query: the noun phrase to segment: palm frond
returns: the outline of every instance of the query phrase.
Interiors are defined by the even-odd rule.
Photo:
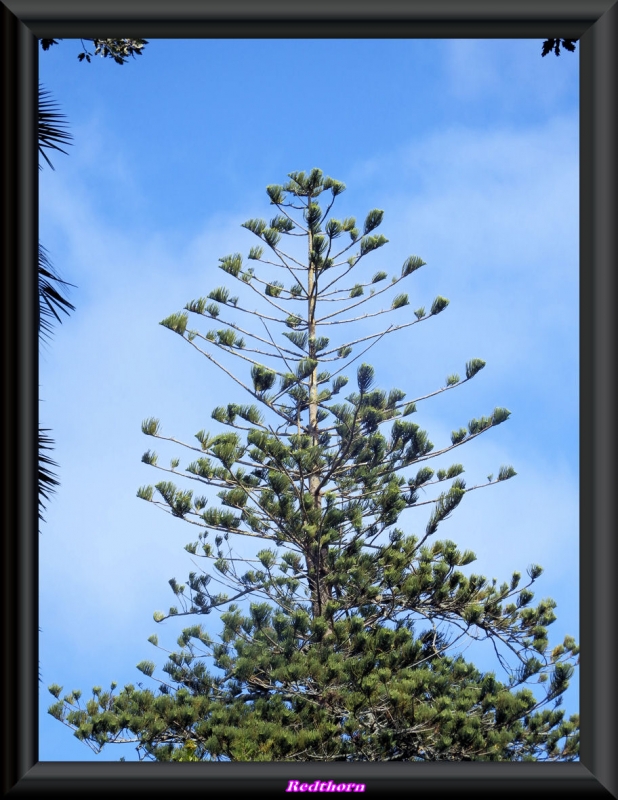
[[[63,322],[58,312],[62,311],[67,314],[76,307],[66,299],[54,285],[54,283],[66,286],[75,286],[60,278],[51,262],[47,251],[43,245],[39,243],[38,258],[39,298],[40,317],[39,322],[39,333],[44,339],[51,336],[53,318],[58,322]]]
[[[68,124],[64,121],[67,116],[58,112],[59,107],[50,97],[50,92],[39,85],[38,135],[38,144],[39,152],[53,170],[53,165],[46,153],[45,149],[52,149],[68,155],[59,145],[71,144],[73,137],[66,129]]]
[[[44,451],[53,449],[53,439],[46,435],[50,430],[39,427],[39,435],[38,439],[39,453],[38,485],[39,493],[39,519],[44,520],[42,512],[46,509],[45,501],[49,501],[51,495],[55,492],[56,488],[60,483],[50,468],[59,466],[56,462],[47,455]]]

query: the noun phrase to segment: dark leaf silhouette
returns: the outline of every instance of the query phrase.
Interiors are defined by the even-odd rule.
[[[54,284],[59,284],[65,286],[74,286],[59,277],[49,258],[47,250],[39,242],[38,264],[40,308],[39,331],[40,337],[48,339],[51,335],[53,321],[62,322],[58,312],[63,311],[66,315],[71,310],[75,310],[75,306],[65,298]]]
[[[65,145],[70,144],[73,137],[66,129],[65,115],[60,113],[57,105],[50,97],[50,92],[39,85],[39,110],[38,145],[39,151],[50,167],[54,168],[45,150],[50,149],[67,154],[59,145]]]
[[[560,46],[571,52],[575,52],[575,42],[578,40],[564,39],[548,39],[544,41],[542,48],[542,57],[544,57],[551,52],[555,52],[556,57],[560,55]]]

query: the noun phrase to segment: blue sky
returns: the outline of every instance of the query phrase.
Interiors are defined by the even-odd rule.
[[[537,562],[546,569],[536,585],[535,598],[553,597],[558,604],[549,642],[578,633],[578,53],[540,58],[541,40],[151,40],[142,56],[123,66],[98,58],[78,64],[79,41],[66,40],[40,55],[40,79],[66,113],[75,144],[40,172],[40,236],[62,278],[76,285],[69,297],[77,308],[40,350],[41,424],[53,429],[61,487],[48,506],[40,540],[40,622],[41,628],[40,761],[136,759],[134,745],[109,746],[97,757],[46,711],[53,699],[45,687],[54,682],[69,690],[138,682],[156,687],[134,668],[142,660],[166,661],[146,640],[154,632],[171,651],[185,618],[157,626],[151,615],[173,603],[168,579],[184,580],[193,567],[183,545],[194,539],[194,530],[136,498],[137,487],[161,479],[140,457],[153,443],[140,432],[143,418],[159,417],[164,433],[188,442],[199,429],[216,430],[209,413],[218,404],[247,401],[240,389],[158,321],[224,282],[217,259],[234,251],[246,254],[256,239],[239,224],[271,213],[265,186],[285,182],[288,172],[317,167],[348,186],[334,210],[362,220],[372,207],[385,210],[381,231],[390,243],[366,259],[371,269],[394,272],[412,252],[428,263],[406,283],[413,309],[441,294],[451,301],[442,315],[383,339],[368,355],[380,387],[404,389],[410,399],[436,389],[475,356],[488,364],[470,383],[420,404],[415,418],[436,445],[448,444],[451,431],[501,405],[512,411],[509,421],[456,451],[470,487],[510,463],[519,475],[503,484],[470,493],[437,533],[478,554],[470,570],[501,581]],[[428,514],[426,505],[400,518],[407,533],[423,531]],[[578,710],[576,679],[564,700],[568,714]],[[185,456],[180,448],[156,447],[161,456]],[[213,636],[221,626],[211,615],[206,623]],[[488,653],[471,659],[489,670]]]

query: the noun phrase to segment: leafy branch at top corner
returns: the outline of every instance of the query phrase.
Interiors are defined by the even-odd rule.
[[[95,38],[86,40],[93,43],[94,47],[94,54],[88,50],[84,42],[84,38],[80,40],[84,49],[77,57],[80,62],[84,60],[90,63],[93,55],[98,55],[105,58],[110,57],[117,63],[121,65],[127,63],[129,57],[134,57],[142,54],[143,49],[148,42],[146,39],[114,38],[106,39]],[[60,40],[48,38],[44,38],[40,40],[42,49],[45,51],[49,50],[51,46],[57,45]]]
[[[576,48],[575,44],[578,39],[562,39],[558,38],[556,39],[548,39],[543,42],[541,55],[544,57],[551,52],[554,52],[556,56],[560,56],[560,50],[561,46],[569,52],[575,52]]]

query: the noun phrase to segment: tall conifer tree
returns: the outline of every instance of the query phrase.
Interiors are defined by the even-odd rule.
[[[485,482],[467,488],[459,462],[434,471],[428,464],[506,421],[510,412],[499,407],[453,431],[450,443],[436,449],[425,431],[409,419],[420,401],[464,385],[486,365],[476,357],[465,363],[465,377],[447,375],[443,387],[410,401],[400,389],[376,389],[374,369],[362,359],[373,344],[402,329],[429,321],[449,305],[444,296],[412,312],[403,286],[425,262],[410,255],[395,275],[363,269],[371,253],[388,243],[378,230],[384,212],[372,209],[359,227],[354,218],[337,219],[330,213],[345,185],[314,170],[290,174],[287,184],[266,187],[274,215],[271,220],[249,219],[243,226],[259,240],[245,263],[239,253],[221,258],[218,265],[236,284],[238,295],[221,285],[162,321],[232,379],[252,399],[248,405],[230,401],[211,412],[223,432],[197,432],[195,446],[165,435],[157,419],[145,419],[141,429],[152,438],[174,442],[193,453],[183,471],[176,455],[166,467],[150,449],[141,460],[186,481],[179,487],[170,479],[139,489],[138,496],[198,528],[199,534],[185,549],[214,568],[191,572],[184,584],[169,580],[177,603],[154,620],[220,613],[224,629],[216,642],[200,623],[184,629],[159,681],[159,692],[128,686],[118,693],[97,688],[84,707],[77,691],[62,698],[59,685],[49,687],[57,701],[49,710],[95,750],[110,742],[136,741],[142,758],[161,760],[349,760],[573,760],[578,754],[578,717],[565,718],[559,707],[579,649],[572,637],[550,650],[546,630],[555,618],[552,599],[533,606],[531,587],[543,570],[531,565],[525,585],[517,571],[503,584],[461,570],[476,559],[472,552],[434,538],[440,523],[454,511],[467,492],[512,478],[516,471],[505,465]],[[459,651],[471,638],[490,640],[506,678],[478,671]],[[406,534],[408,510],[429,505],[430,514],[421,536]],[[242,539],[259,543],[252,554],[234,549]],[[200,487],[215,487],[221,504],[198,492]],[[137,669],[154,678],[155,663],[144,660]],[[215,326],[204,332],[189,324],[196,317]],[[369,331],[365,323],[392,314],[391,320]],[[352,376],[355,386],[343,399],[336,398]],[[351,337],[343,333],[355,323],[363,323]],[[240,370],[231,370],[229,355],[240,361]],[[217,672],[208,671],[205,659],[212,658]]]

